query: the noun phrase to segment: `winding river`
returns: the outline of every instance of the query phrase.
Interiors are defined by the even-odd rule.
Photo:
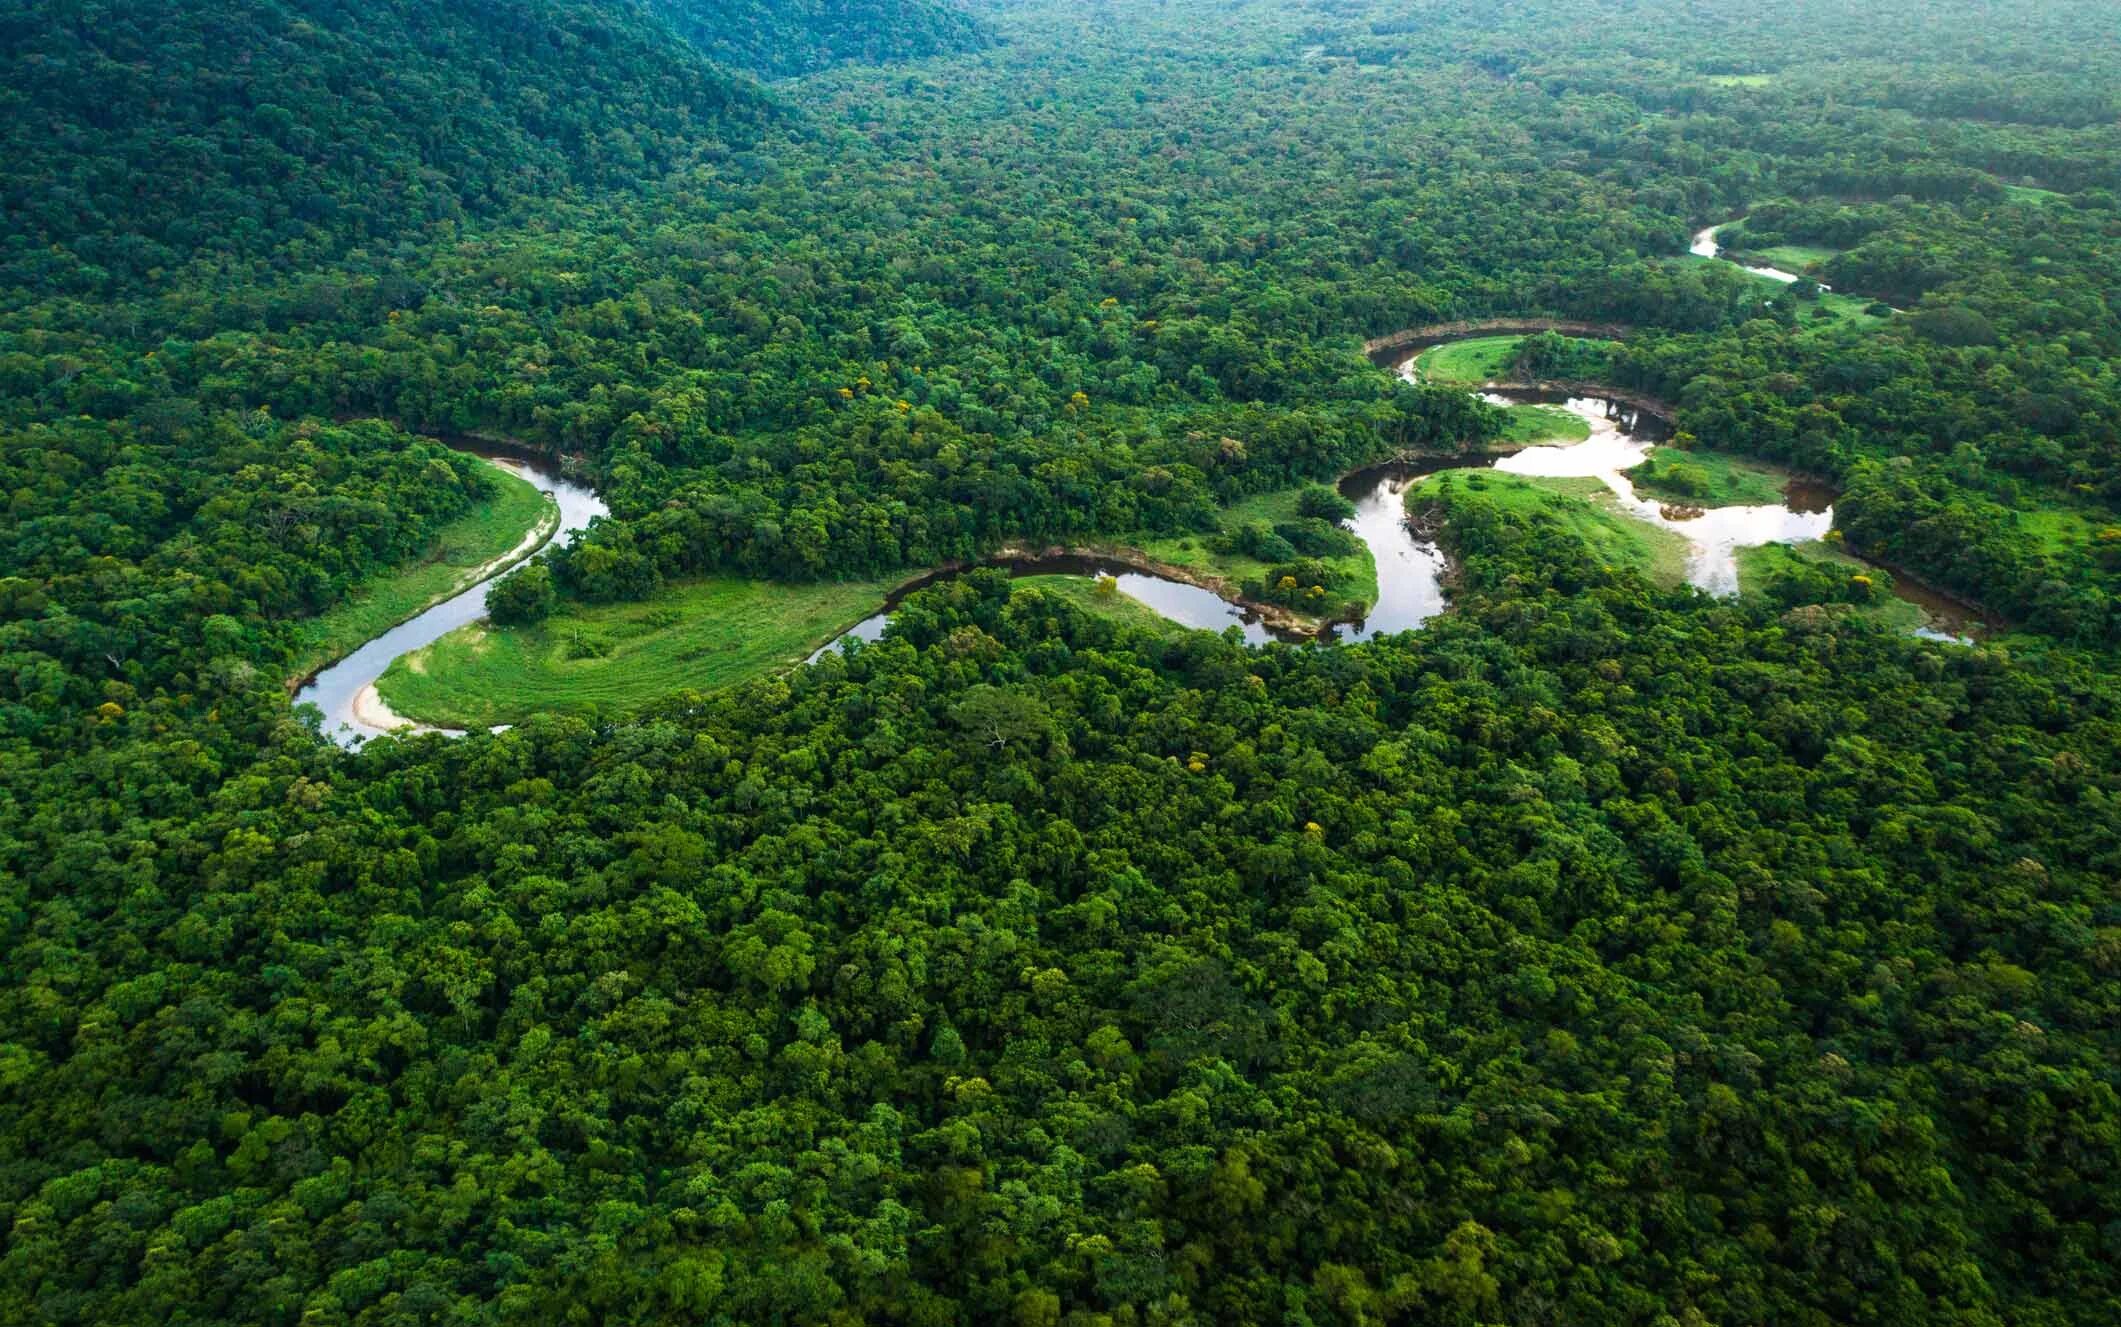
[[[1690,247],[1690,252],[1697,256],[1713,259],[1721,257],[1721,247],[1717,237],[1720,230],[1737,222],[1727,222],[1705,228],[1694,235]],[[1789,272],[1770,266],[1754,266],[1727,259],[1752,274],[1787,284],[1793,284],[1801,279],[1799,274]],[[1825,290],[1832,289],[1821,282],[1820,289]]]
[[[1182,626],[1219,632],[1235,625],[1248,645],[1262,645],[1279,637],[1250,610],[1205,588],[1152,574],[1110,559],[1084,555],[1061,556],[996,558],[979,564],[985,567],[999,567],[1014,576],[1063,575],[1090,578],[1109,577],[1117,582],[1118,591]],[[956,569],[922,576],[896,589],[882,610],[866,618],[811,654],[806,662],[813,663],[854,641],[873,642],[881,638],[899,604],[912,593],[964,573]]]
[[[1610,399],[1586,396],[1558,399],[1537,392],[1489,391],[1482,397],[1497,405],[1533,403],[1556,405],[1588,424],[1590,438],[1574,444],[1531,447],[1480,463],[1498,471],[1531,477],[1596,478],[1610,490],[1617,510],[1678,535],[1688,543],[1688,581],[1712,594],[1731,595],[1738,591],[1737,550],[1762,544],[1802,542],[1822,537],[1832,524],[1832,507],[1822,492],[1793,484],[1783,504],[1702,509],[1677,507],[1638,495],[1625,472],[1642,461],[1667,430],[1658,418]],[[1445,609],[1445,560],[1431,537],[1416,528],[1403,512],[1409,489],[1442,470],[1478,467],[1448,461],[1384,466],[1351,474],[1341,485],[1341,493],[1357,504],[1357,515],[1350,524],[1370,547],[1378,567],[1380,597],[1366,621],[1337,629],[1332,638],[1350,643],[1417,627]]]
[[[1091,557],[997,558],[988,563],[1018,575],[1112,576],[1121,592],[1182,626],[1220,631],[1235,626],[1250,645],[1275,639],[1354,643],[1417,628],[1447,608],[1447,562],[1431,533],[1417,527],[1405,510],[1410,489],[1440,470],[1486,468],[1529,477],[1596,479],[1609,490],[1614,508],[1686,541],[1688,582],[1714,595],[1734,595],[1739,589],[1736,553],[1743,548],[1821,539],[1833,526],[1830,495],[1794,482],[1780,504],[1702,509],[1668,504],[1639,495],[1627,475],[1666,433],[1664,421],[1639,405],[1600,395],[1565,396],[1489,386],[1483,398],[1498,405],[1538,403],[1558,406],[1588,424],[1590,437],[1570,445],[1531,446],[1500,457],[1435,459],[1367,468],[1345,477],[1339,489],[1356,507],[1348,526],[1369,547],[1377,568],[1379,597],[1364,620],[1302,635],[1270,629],[1252,611],[1209,590],[1113,561]],[[419,727],[390,712],[375,692],[375,682],[395,659],[483,617],[490,580],[544,543],[542,528],[488,570],[484,579],[378,637],[315,676],[294,699],[322,710],[324,731],[349,746],[383,733]],[[552,538],[567,539],[607,509],[592,491],[519,457],[487,456],[488,461],[532,481],[555,499],[561,516]],[[1916,633],[1932,639],[1965,640],[1969,616],[1954,603],[1895,578],[1896,593],[1923,608],[1931,623]],[[811,663],[854,641],[878,640],[905,595],[959,572],[953,569],[908,582],[876,613],[812,653]],[[1416,353],[1453,336],[1391,340],[1372,347],[1394,357],[1399,375],[1411,378]],[[1717,225],[1694,235],[1691,252],[1718,259]],[[1749,273],[1793,283],[1799,275],[1770,267],[1745,266]]]
[[[1740,592],[1737,552],[1750,547],[1818,541],[1833,527],[1832,494],[1814,485],[1792,481],[1780,503],[1708,508],[1668,503],[1638,494],[1628,475],[1670,431],[1661,418],[1632,404],[1601,396],[1568,396],[1513,389],[1490,389],[1481,395],[1493,405],[1542,404],[1559,407],[1586,423],[1590,437],[1572,444],[1531,446],[1496,458],[1437,458],[1382,465],[1355,472],[1341,481],[1339,490],[1357,509],[1346,525],[1366,543],[1376,564],[1379,596],[1365,619],[1302,635],[1269,629],[1226,600],[1205,589],[1092,559],[999,560],[995,563],[1017,574],[1113,575],[1121,591],[1183,625],[1213,629],[1239,624],[1250,644],[1272,639],[1356,643],[1417,628],[1448,607],[1446,558],[1430,533],[1418,527],[1405,510],[1410,491],[1429,477],[1448,470],[1486,468],[1527,477],[1596,479],[1610,492],[1613,509],[1678,536],[1687,546],[1687,582],[1713,595],[1730,596]],[[1924,609],[1931,622],[1918,634],[1941,640],[1965,640],[1966,615],[1948,601],[1895,579],[1896,592]],[[810,656],[813,661],[851,641],[879,639],[900,597],[955,572],[928,577],[909,585],[884,609]],[[1412,350],[1398,372],[1411,374]]]
[[[560,513],[556,529],[545,525],[531,532],[517,548],[483,569],[480,581],[364,644],[356,651],[316,674],[295,694],[295,705],[316,705],[323,714],[322,731],[348,747],[388,731],[419,727],[394,715],[375,693],[375,682],[394,660],[484,616],[488,590],[494,578],[537,550],[550,539],[566,540],[608,509],[592,490],[555,475],[541,464],[510,456],[484,455],[490,464],[526,479],[553,498]]]

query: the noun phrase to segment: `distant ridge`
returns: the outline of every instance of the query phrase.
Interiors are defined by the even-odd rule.
[[[83,285],[82,273],[130,277],[207,252],[253,257],[300,239],[323,251],[388,237],[572,186],[622,184],[649,178],[705,141],[748,128],[768,113],[756,84],[712,65],[637,0],[197,0],[177,5],[130,5],[101,0],[24,0],[0,13],[0,45],[9,51],[9,78],[0,84],[0,264],[24,277]]]

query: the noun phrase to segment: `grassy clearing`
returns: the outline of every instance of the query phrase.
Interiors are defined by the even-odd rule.
[[[439,531],[427,555],[362,589],[358,595],[306,624],[295,668],[298,677],[340,659],[369,640],[458,592],[474,571],[514,550],[542,520],[556,526],[559,512],[553,501],[527,480],[494,466],[488,474],[497,484],[495,495]]]
[[[1521,334],[1471,338],[1432,347],[1416,357],[1414,364],[1418,376],[1428,381],[1445,385],[1476,385],[1508,377],[1519,347],[1525,338]]]
[[[1494,471],[1447,471],[1431,477],[1411,492],[1427,497],[1460,498],[1470,495],[1523,517],[1552,519],[1586,542],[1602,565],[1634,567],[1662,585],[1678,585],[1686,581],[1690,548],[1684,537],[1621,512],[1610,488],[1596,478],[1556,478],[1520,476]]]
[[[1506,443],[1528,445],[1551,444],[1569,444],[1585,441],[1590,437],[1591,427],[1588,421],[1557,406],[1526,404],[1507,407],[1505,428],[1500,440]]]
[[[1868,602],[1855,606],[1855,612],[1895,632],[1911,632],[1930,623],[1929,614],[1917,604],[1889,593],[1890,575],[1826,543],[1816,541],[1793,545],[1768,545],[1739,549],[1736,553],[1741,593],[1757,593],[1778,575],[1827,564],[1838,574],[1868,576],[1879,587]]]
[[[1798,244],[1782,244],[1746,251],[1751,254],[1765,259],[1768,264],[1790,272],[1803,273],[1816,266],[1823,264],[1839,254],[1841,250],[1818,246]]]
[[[1762,463],[1719,452],[1662,447],[1654,448],[1643,463],[1626,473],[1638,492],[1646,496],[1709,507],[1770,505],[1781,502],[1790,478],[1786,472]]]
[[[1111,619],[1123,625],[1147,630],[1162,636],[1176,635],[1190,629],[1163,616],[1145,604],[1121,592],[1100,592],[1096,581],[1087,577],[1067,575],[1036,575],[1018,578],[1013,584],[1015,591],[1038,590],[1067,601],[1088,612]]]
[[[536,712],[621,712],[677,690],[711,691],[802,661],[811,651],[879,608],[890,586],[883,582],[788,584],[724,578],[706,578],[669,587],[645,602],[595,605],[568,602],[549,620],[533,627],[500,629],[483,622],[460,630],[393,663],[377,684],[383,699],[402,716],[445,727],[477,727],[516,722]]]
[[[2028,186],[2004,185],[2004,191],[2010,202],[2040,206],[2046,206],[2067,196],[2059,192]]]
[[[1873,301],[1867,298],[1827,290],[1815,301],[1804,303],[1799,310],[1799,318],[1810,328],[1824,330],[1846,327],[1861,331],[1867,331],[1883,325],[1888,319],[1888,315],[1873,314],[1868,311]]]
[[[2026,509],[2014,510],[2009,519],[2015,530],[2034,545],[2041,554],[2084,556],[2100,541],[2102,531],[2121,527],[2121,518],[2110,512],[2073,506],[2060,501],[2045,501]]]
[[[1233,589],[1247,581],[1260,579],[1270,568],[1270,564],[1242,554],[1216,552],[1209,547],[1212,535],[1148,536],[1130,544],[1149,558],[1227,581]],[[1366,545],[1360,545],[1354,553],[1322,560],[1336,576],[1334,603],[1359,599],[1367,605],[1377,602],[1377,575],[1375,562]],[[1253,521],[1270,525],[1297,519],[1296,502],[1301,489],[1291,488],[1250,496],[1224,511],[1224,530],[1233,529]]]
[[[1754,89],[1772,86],[1778,79],[1778,75],[1767,73],[1752,73],[1748,74],[1719,74],[1706,76],[1706,81],[1713,86],[1725,88],[1745,88]]]
[[[1888,315],[1874,315],[1868,311],[1873,302],[1869,298],[1822,290],[1815,300],[1798,300],[1795,311],[1801,326],[1808,331],[1829,332],[1845,329],[1868,331],[1883,325],[1887,320]],[[1774,291],[1778,300],[1786,298],[1790,287],[1785,283],[1763,277],[1758,279]]]

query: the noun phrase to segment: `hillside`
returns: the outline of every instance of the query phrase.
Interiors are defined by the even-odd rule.
[[[846,63],[888,63],[982,48],[994,41],[987,27],[946,0],[677,0],[653,0],[656,9],[713,60],[769,78],[791,77]]]
[[[5,264],[16,282],[99,290],[109,277],[138,278],[202,252],[253,257],[299,240],[326,250],[401,234],[570,186],[647,181],[706,139],[761,118],[764,103],[749,83],[713,68],[633,0],[475,0],[436,6],[405,0],[214,0],[169,7],[31,0],[0,13],[0,42],[12,55],[0,99],[0,206],[5,218]]]

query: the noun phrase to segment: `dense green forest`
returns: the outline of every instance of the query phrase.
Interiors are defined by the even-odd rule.
[[[883,63],[979,49],[992,43],[992,34],[982,23],[947,0],[652,0],[651,7],[715,62],[773,78],[799,75],[850,62]]]
[[[27,0],[0,26],[0,1136],[0,1319],[33,1323],[1175,1323],[2110,1324],[2121,1311],[2121,35],[2104,0],[1526,0],[1020,0],[388,2],[209,0],[160,8]],[[1679,446],[1774,464],[1832,486],[1840,544],[1984,610],[1999,634],[1974,645],[1907,638],[1851,607],[1848,580],[1821,568],[1730,599],[1660,586],[1474,476],[1419,499],[1452,562],[1453,609],[1416,633],[1327,648],[1155,628],[987,570],[912,595],[882,640],[747,684],[468,736],[327,742],[286,688],[317,616],[432,558],[438,533],[495,498],[466,440],[504,439],[597,486],[611,514],[497,590],[500,625],[718,577],[887,583],[1013,544],[1152,535],[1327,550],[1341,509],[1312,489],[1300,523],[1226,530],[1226,508],[1389,458],[1462,455],[1502,439],[1505,416],[1458,387],[1407,382],[1364,357],[1366,339],[1484,316],[1571,318],[1624,329],[1612,343],[1538,335],[1515,352],[1528,376],[1601,382],[1670,404]],[[1687,251],[1715,223],[1725,252],[1802,272],[1787,285]]]

